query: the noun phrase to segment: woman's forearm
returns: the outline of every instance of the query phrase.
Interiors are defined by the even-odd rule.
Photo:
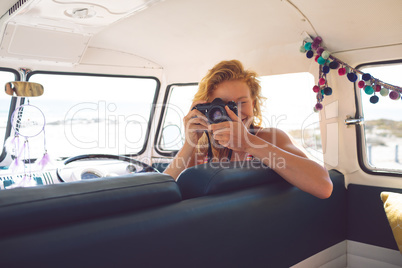
[[[185,143],[182,148],[176,155],[175,157],[169,165],[165,170],[164,173],[169,175],[175,179],[176,180],[180,173],[185,169],[190,167],[194,165],[195,161],[194,157],[196,148],[192,146],[187,143]]]
[[[283,178],[290,183],[302,190],[320,198],[328,198],[332,192],[332,183],[330,179],[326,168],[308,158],[293,154],[286,151],[258,137],[255,136],[250,138],[255,146],[251,146],[248,150],[248,152],[278,173]]]

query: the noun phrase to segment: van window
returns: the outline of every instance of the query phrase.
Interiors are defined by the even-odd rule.
[[[157,147],[161,153],[161,151],[167,152],[177,151],[181,148],[184,143],[185,136],[184,135],[184,130],[183,119],[190,109],[191,103],[192,105],[192,100],[198,88],[198,84],[185,84],[183,85],[174,85],[170,86],[168,92],[166,93],[169,96],[165,108],[165,114],[162,126],[159,142]]]
[[[29,81],[40,83],[45,87],[43,96],[36,98],[30,98],[30,104],[36,106],[42,110],[46,119],[46,145],[50,155],[54,157],[68,157],[83,154],[97,153],[108,154],[138,154],[144,149],[149,129],[151,115],[153,111],[155,98],[159,89],[159,83],[156,79],[137,77],[58,73],[50,73],[34,72],[29,77]],[[37,143],[41,141],[39,136]]]
[[[5,138],[7,125],[11,101],[13,97],[12,97],[8,95],[4,92],[5,83],[18,80],[18,73],[15,71],[8,70],[4,70],[0,69],[0,88],[3,88],[0,92],[0,141],[3,142]]]
[[[267,128],[272,127],[280,129],[288,133],[298,146],[307,153],[312,160],[323,164],[323,153],[321,141],[320,124],[320,120],[319,113],[314,112],[314,107],[316,103],[315,95],[312,89],[315,83],[313,74],[308,73],[291,73],[289,74],[266,76],[261,77],[262,94],[266,99],[263,109],[263,121],[262,126]]]
[[[365,93],[364,89],[360,89],[362,111],[364,119],[363,145],[362,147],[365,166],[370,170],[396,171],[400,173],[402,169],[402,115],[401,111],[402,107],[402,102],[400,97],[395,100],[391,99],[388,92],[378,92],[369,95]],[[360,69],[363,73],[368,73],[373,77],[392,85],[402,87],[402,63],[392,64],[366,66]],[[369,101],[374,94],[379,97],[378,102],[374,104]]]
[[[289,74],[260,77],[263,95],[266,99],[262,113],[263,119],[262,126],[279,128],[289,133],[294,139],[310,156],[314,160],[321,163],[323,162],[323,158],[319,125],[319,114],[314,112],[313,108],[316,102],[315,96],[312,90],[314,83],[314,77],[309,73],[297,73],[293,74]],[[165,117],[159,141],[159,149],[165,151],[176,151],[180,149],[184,142],[184,133],[183,118],[188,112],[194,95],[197,89],[197,85],[178,85],[171,88],[165,112]]]

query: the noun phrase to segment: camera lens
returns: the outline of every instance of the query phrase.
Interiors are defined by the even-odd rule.
[[[219,122],[224,118],[225,118],[224,112],[221,107],[217,106],[219,107],[213,107],[209,112],[209,117],[211,121],[215,122]]]

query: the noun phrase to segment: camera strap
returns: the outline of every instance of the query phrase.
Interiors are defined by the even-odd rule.
[[[212,159],[213,156],[211,144],[209,135],[207,131],[204,131],[205,135],[206,134],[208,141],[208,148],[207,159],[207,163],[209,163]],[[254,127],[252,123],[250,126],[250,133],[254,135],[255,135],[254,131]],[[232,156],[232,149],[229,149],[229,150],[228,156],[229,162]]]

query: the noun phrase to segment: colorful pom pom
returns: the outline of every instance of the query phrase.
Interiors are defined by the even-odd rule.
[[[316,85],[313,87],[313,92],[318,93],[320,89],[320,87]]]
[[[325,78],[320,78],[319,80],[319,84],[322,85],[324,85],[326,82]]]
[[[332,88],[328,87],[324,88],[324,94],[328,96],[331,95],[332,95]]]
[[[341,77],[342,76],[346,74],[346,69],[343,67],[338,69],[338,73]]]
[[[326,59],[322,58],[324,57],[319,57],[317,60],[318,64],[323,65],[326,63]]]
[[[350,82],[355,82],[357,79],[357,75],[354,73],[352,72],[347,74],[347,78],[348,78]]]
[[[315,109],[318,111],[322,110],[323,106],[321,103],[317,103],[315,106]]]
[[[314,38],[313,43],[320,44],[321,44],[322,40],[323,39],[319,36],[318,36]]]
[[[371,79],[371,75],[367,73],[364,73],[362,76],[362,80],[367,81],[369,81]]]
[[[324,65],[322,69],[322,72],[326,74],[330,72],[330,67],[326,65]]]
[[[367,95],[370,95],[374,93],[374,90],[372,86],[365,86],[364,90]]]
[[[330,55],[330,53],[329,52],[325,50],[325,51],[322,52],[321,57],[325,59],[328,59]]]
[[[379,97],[375,95],[374,94],[371,98],[370,96],[370,101],[373,105],[374,104],[378,103],[379,99]]]
[[[314,42],[311,44],[311,49],[316,50],[317,50],[317,49],[319,46],[319,44]]]
[[[375,92],[380,92],[381,90],[381,86],[379,85],[375,85]]]
[[[316,51],[317,54],[321,56],[322,53],[325,49],[322,47],[318,47]]]
[[[393,100],[399,100],[400,96],[399,92],[393,90],[389,93],[389,97]]]
[[[306,51],[305,47],[304,46],[303,44],[302,46],[300,46],[299,50],[301,53],[305,53]]]
[[[332,61],[331,63],[330,61],[329,67],[332,69],[338,69],[339,67],[339,63],[336,61]]]
[[[321,57],[318,55],[315,56],[315,60],[318,64],[318,59]]]
[[[306,56],[308,58],[312,58],[314,56],[314,52],[312,50],[308,50],[310,51],[307,51]]]
[[[386,88],[382,88],[380,91],[380,95],[384,96],[388,96],[389,92],[390,91]]]
[[[361,88],[365,87],[365,82],[362,80],[361,79],[358,83],[358,87]]]
[[[311,42],[307,42],[306,44],[305,42],[304,48],[307,50],[311,50]]]

